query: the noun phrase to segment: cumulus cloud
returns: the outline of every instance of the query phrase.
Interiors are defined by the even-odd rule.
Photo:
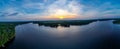
[[[116,18],[120,17],[120,8],[118,6],[114,5],[110,2],[105,2],[99,5],[92,3],[93,4],[87,3],[87,5],[80,2],[77,1],[79,0],[53,0],[55,1],[51,0],[42,0],[42,2],[33,2],[33,0],[22,0],[24,1],[19,4],[21,4],[20,6],[16,5],[18,6],[15,6],[11,5],[13,6],[7,5],[10,7],[4,7],[6,8],[5,10],[1,10],[0,15],[0,17],[3,17],[9,19],[14,19],[12,18],[17,19],[21,19],[34,20],[38,20],[36,19],[41,20],[48,20],[45,18],[49,16],[53,17],[50,15],[55,15],[68,14],[76,15],[74,16],[75,18],[73,19],[89,19],[104,18]],[[14,5],[16,4],[12,2],[14,2],[17,0],[12,0],[13,1],[9,3],[11,4],[15,4]],[[95,5],[97,6],[94,6]]]
[[[119,16],[120,18],[120,14],[118,13],[120,13],[120,9],[116,9],[116,7],[109,2],[106,2],[96,7],[92,6],[86,5],[79,3],[75,0],[70,1],[66,0],[58,0],[54,2],[47,7],[46,8],[45,10],[47,11],[44,12],[46,16],[47,15],[55,14],[58,9],[60,9],[68,11],[70,13],[76,14],[79,15],[75,18],[79,19],[77,18],[82,19],[83,19],[94,18],[92,19],[98,18],[96,19],[101,18],[111,18],[109,17],[114,18]]]
[[[58,15],[63,14],[63,15],[67,14],[72,15],[78,15],[73,17],[76,17],[81,14],[82,14],[83,5],[78,3],[78,2],[74,0],[70,1],[66,0],[56,0],[56,1],[46,7],[44,12],[42,13],[47,16],[56,15],[57,14]]]
[[[44,9],[44,3],[30,3],[23,5],[23,7],[29,9],[29,8],[34,9]]]
[[[120,19],[120,15],[119,12],[120,14],[120,9],[117,9],[117,7],[113,5],[109,2],[104,2],[104,3],[99,5],[99,6],[96,7],[92,6],[84,5],[84,8],[87,10],[83,12],[82,16],[86,18],[94,18],[92,19],[98,18],[96,19],[101,18],[118,18],[119,17]]]

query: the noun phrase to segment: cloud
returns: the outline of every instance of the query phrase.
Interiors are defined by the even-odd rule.
[[[45,11],[46,9],[45,13],[44,11],[45,15],[49,15],[48,16],[57,13],[55,12],[59,9],[65,10],[71,13],[79,15],[75,18],[80,19],[84,19],[93,18],[91,19],[100,18],[106,18],[107,15],[107,19],[108,18],[112,17],[111,18],[118,16],[120,17],[120,13],[119,15],[120,11],[120,9],[116,9],[116,6],[112,5],[111,2],[104,2],[104,3],[97,6],[92,6],[94,5],[90,6],[89,5],[91,4],[86,5],[79,3],[77,2],[79,1],[74,0],[68,1],[70,0],[58,0],[54,2],[47,7],[46,7]]]
[[[53,15],[60,10],[63,10],[67,12],[68,14],[68,12],[72,14],[76,14],[77,15],[82,13],[82,11],[83,5],[78,3],[78,2],[74,0],[70,1],[66,0],[56,0],[56,1],[49,5],[45,8],[44,15],[51,16],[49,15]]]
[[[24,5],[23,6],[23,7],[29,9],[29,8],[34,9],[44,9],[44,3],[28,3]]]
[[[16,13],[9,14],[8,16],[14,16],[20,14],[16,12]]]
[[[24,14],[18,11],[16,10],[18,9],[10,7],[8,8],[3,11],[1,11],[0,16],[1,17],[9,17],[16,16]]]
[[[15,12],[17,13],[10,13],[12,14],[6,13],[2,13],[0,16],[4,17],[11,16],[15,16],[19,14],[20,13]]]
[[[113,5],[109,2],[103,2],[105,3],[101,4],[96,7],[94,6],[84,5],[84,9],[85,9],[87,10],[83,12],[82,17],[95,19],[98,18],[96,19],[101,18],[118,18],[119,17],[120,19],[120,15],[119,12],[120,14],[120,9],[116,9],[118,8],[114,5]],[[97,5],[97,4],[96,3],[96,5]]]
[[[119,8],[118,4],[113,4],[112,1],[109,1],[98,4],[96,3],[99,3],[101,0],[94,3],[92,1],[92,4],[88,2],[83,0],[86,4],[82,4],[84,3],[80,0],[40,0],[42,1],[38,0],[23,0],[20,2],[19,2],[16,0],[12,0],[11,2],[7,2],[11,4],[7,4],[6,2],[7,5],[8,6],[4,5],[6,7],[2,7],[5,9],[0,10],[0,12],[1,10],[0,15],[1,20],[4,16],[4,19],[9,19],[9,20],[13,19],[20,20],[18,19],[35,20],[47,20],[46,17],[53,15],[58,14],[60,12],[64,14],[64,13],[69,14],[74,14],[76,18],[73,19],[89,19],[104,18],[114,18],[118,17],[116,18],[120,17],[120,6]],[[39,2],[36,1],[41,1]],[[5,2],[4,3],[5,5]]]

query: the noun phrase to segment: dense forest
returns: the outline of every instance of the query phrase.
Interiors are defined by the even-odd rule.
[[[15,25],[13,24],[0,24],[0,47],[5,47],[5,45],[3,44],[5,44],[9,41],[15,37]]]

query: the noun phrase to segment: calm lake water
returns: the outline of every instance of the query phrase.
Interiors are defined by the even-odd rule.
[[[14,41],[6,48],[9,49],[120,49],[120,25],[118,24],[113,24],[112,21],[97,21],[86,25],[74,26],[66,27],[60,26],[60,23],[59,25],[56,29],[56,27],[42,26],[40,26],[37,24],[30,23],[16,26],[15,31],[16,29],[16,35]]]

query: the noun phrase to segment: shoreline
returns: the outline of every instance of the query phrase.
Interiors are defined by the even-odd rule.
[[[6,48],[14,41],[15,37],[13,37],[13,38],[8,41],[8,42],[4,44],[4,47],[1,46],[0,49],[5,49]]]

